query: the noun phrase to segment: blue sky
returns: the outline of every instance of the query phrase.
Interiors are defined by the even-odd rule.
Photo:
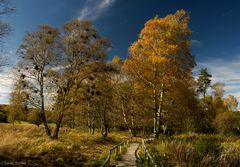
[[[5,41],[1,54],[7,56],[11,64],[16,63],[15,55],[15,51],[20,44],[26,32],[36,30],[37,26],[41,24],[49,24],[53,26],[60,27],[66,22],[73,19],[91,19],[95,25],[100,34],[108,38],[112,41],[113,47],[109,53],[109,57],[116,55],[123,57],[127,57],[127,51],[130,44],[136,40],[140,31],[143,27],[145,22],[156,15],[163,17],[168,14],[173,13],[179,9],[184,9],[190,12],[191,20],[190,26],[193,32],[192,38],[193,42],[192,51],[195,56],[198,66],[195,70],[197,74],[198,67],[206,66],[213,75],[213,82],[221,81],[226,83],[226,92],[235,95],[240,100],[240,38],[240,1],[236,0],[153,0],[13,0],[13,3],[16,7],[16,12],[6,18],[10,23],[14,30],[11,35]],[[9,92],[10,92],[12,80],[8,73],[8,68],[0,74],[0,103],[8,103]]]

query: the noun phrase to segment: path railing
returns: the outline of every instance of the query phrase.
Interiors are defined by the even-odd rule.
[[[139,150],[141,146],[141,143],[139,143],[139,144],[136,150],[135,149],[135,154],[136,162],[137,166],[141,166],[141,162],[142,164],[141,159],[141,158],[139,154]]]
[[[141,157],[138,152],[140,148],[141,147],[142,147],[143,153],[143,158],[145,162],[149,165],[156,167],[157,167],[159,166],[155,165],[154,161],[146,146],[146,142],[154,140],[153,138],[150,138],[146,139],[142,139],[141,145],[140,143],[139,146],[135,152],[135,155],[137,164],[141,164],[142,163],[141,161]]]
[[[123,151],[123,148],[129,145],[129,141],[127,141],[129,140],[125,141],[115,146],[111,149],[109,151],[107,158],[104,163],[103,163],[101,167],[109,167],[110,165],[110,161],[112,156],[114,155],[118,156],[117,155]]]

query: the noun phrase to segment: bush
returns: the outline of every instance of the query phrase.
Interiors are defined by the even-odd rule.
[[[170,161],[173,166],[194,166],[195,162],[198,158],[197,158],[198,156],[196,151],[192,145],[191,143],[182,142],[176,141],[172,141],[168,143],[167,148],[168,153]]]
[[[207,137],[203,137],[193,143],[193,145],[196,150],[200,156],[200,157],[204,157],[204,156],[209,154],[210,155],[216,157],[219,155],[221,149],[220,148],[220,143],[218,139],[216,137],[212,136],[205,136]]]
[[[154,143],[150,144],[150,146],[151,154],[155,163],[159,166],[164,166],[166,167],[171,166],[167,152],[167,143],[161,143],[157,145],[157,146],[156,148],[156,143]],[[144,165],[148,165],[147,162],[143,162],[146,164]]]
[[[236,112],[226,112],[218,114],[214,122],[214,126],[217,132],[221,133],[222,134],[229,134],[240,135],[240,113]]]
[[[237,166],[236,167],[240,166],[240,144],[238,140],[237,142],[229,143],[224,143],[223,146],[223,150],[221,154],[218,159],[218,166],[229,166],[233,167]]]
[[[159,166],[165,166],[163,167],[174,166],[189,167],[193,166],[198,167],[208,166],[225,167],[240,167],[240,140],[234,136],[228,137],[199,134],[195,134],[183,134],[171,137],[172,139],[161,141],[157,141],[151,142],[148,147],[153,158],[155,163]]]
[[[63,145],[59,142],[54,142],[56,143],[51,143],[50,146],[47,146],[49,147],[44,150],[47,151],[49,153],[56,153],[63,150]]]
[[[34,124],[38,126],[42,123],[41,119],[39,115],[39,112],[36,110],[31,110],[28,114],[28,122]]]
[[[6,123],[7,122],[7,118],[6,113],[0,111],[0,122],[2,122]]]
[[[165,140],[164,142],[156,143],[151,143],[149,147],[151,151],[150,151],[154,161],[158,166],[170,167],[173,166],[194,166],[195,163],[196,165],[196,161],[199,160],[198,155],[191,143],[175,140],[169,141]]]
[[[212,117],[213,113],[212,112],[214,111],[209,111],[209,113],[203,110],[199,110],[195,115],[195,119],[193,123],[194,128],[194,132],[201,133],[211,133],[215,130],[214,129],[212,125]],[[209,114],[210,116],[207,115]]]

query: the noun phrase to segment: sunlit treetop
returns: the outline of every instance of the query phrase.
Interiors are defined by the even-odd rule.
[[[183,10],[179,10],[174,14],[170,14],[163,18],[158,18],[158,16],[155,17],[146,22],[144,27],[141,31],[139,35],[139,39],[130,46],[129,50],[129,54],[131,59],[126,60],[124,68],[128,71],[129,67],[136,63],[144,62],[146,66],[153,66],[151,65],[160,66],[164,65],[168,68],[175,68],[175,72],[183,73],[190,72],[195,65],[194,59],[190,52],[191,39],[190,41],[191,30],[188,27],[190,18],[187,12]]]

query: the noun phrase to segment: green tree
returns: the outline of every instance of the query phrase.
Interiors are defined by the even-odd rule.
[[[111,122],[111,120],[113,115],[111,115],[113,106],[113,85],[111,81],[111,79],[107,74],[103,73],[102,75],[97,78],[96,85],[96,95],[94,96],[94,100],[93,104],[95,108],[98,117],[99,117],[101,125],[101,134],[104,136],[102,137],[107,137],[110,128]]]
[[[223,112],[218,115],[214,121],[214,125],[217,132],[224,134],[232,134],[239,135],[240,133],[240,113],[238,112]]]
[[[2,105],[0,105],[0,122],[5,122],[6,124],[7,120],[7,112],[6,108],[8,108],[8,106]]]
[[[28,119],[27,119],[29,123],[35,124],[35,125],[39,126],[42,122],[41,118],[39,114],[39,113],[40,112],[35,109],[31,109],[28,114]]]
[[[197,91],[198,92],[203,94],[203,97],[205,97],[207,90],[210,87],[211,83],[211,79],[209,79],[213,76],[210,74],[209,75],[207,68],[201,68],[197,81],[198,88]]]
[[[22,82],[21,78],[14,83],[13,89],[10,95],[10,103],[8,107],[8,121],[14,124],[16,120],[20,121],[21,120],[26,121],[28,110],[28,101],[29,95],[24,91]]]

